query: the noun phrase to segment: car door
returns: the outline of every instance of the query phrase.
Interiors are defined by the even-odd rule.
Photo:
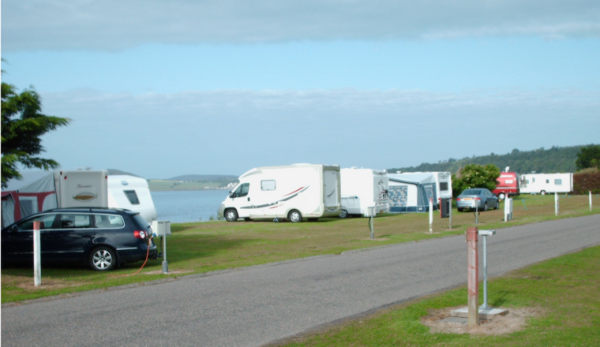
[[[45,214],[33,216],[22,221],[5,230],[2,235],[2,251],[8,260],[23,261],[33,260],[33,227],[34,221],[40,221],[40,243],[43,256],[46,243],[46,236],[53,227],[57,216],[54,212]]]
[[[50,258],[67,261],[82,257],[89,250],[94,233],[92,213],[78,212],[64,212],[59,214],[54,228],[46,233],[44,240],[46,244],[42,246],[43,251]]]

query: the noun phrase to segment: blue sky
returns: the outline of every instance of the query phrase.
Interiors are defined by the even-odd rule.
[[[117,168],[149,178],[166,178],[184,174],[239,174],[255,166],[308,162],[383,169],[478,155],[563,146],[599,143],[600,115],[600,3],[593,1],[378,1],[343,0],[267,1],[179,1],[3,0],[2,5],[2,80],[21,89],[31,86],[42,95],[44,113],[71,118],[71,124],[44,136],[45,156],[57,160],[63,169],[90,168]]]

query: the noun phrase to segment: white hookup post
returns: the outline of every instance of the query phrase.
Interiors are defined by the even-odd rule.
[[[41,254],[40,231],[40,221],[34,221],[33,226],[33,249],[34,281],[34,286],[38,288],[41,284]]]
[[[593,192],[589,191],[589,210],[592,211],[592,193]]]
[[[475,204],[475,224],[478,225],[479,209],[478,210],[479,204],[477,201]]]
[[[555,202],[555,216],[558,216],[559,212],[559,201],[558,194],[559,193],[555,192],[555,200],[554,198]]]
[[[373,240],[374,238],[374,224],[373,219],[376,213],[376,207],[374,206],[370,206],[372,207],[368,207],[369,224],[370,232],[370,239]]]
[[[507,196],[504,200],[504,222],[507,222],[512,219],[513,207],[513,202],[512,198],[509,198]]]
[[[429,200],[429,233],[432,233],[433,231],[433,201],[431,197]]]
[[[467,248],[468,283],[468,327],[475,327],[479,325],[478,294],[478,275],[479,271],[478,266],[478,227],[469,227],[466,232]]]

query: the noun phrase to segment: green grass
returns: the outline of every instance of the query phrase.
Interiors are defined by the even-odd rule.
[[[461,234],[474,223],[474,213],[459,213],[454,209],[452,230],[448,226],[448,219],[440,219],[439,214],[435,213],[433,233],[428,233],[428,214],[406,214],[377,217],[374,222],[375,240],[371,240],[367,218],[330,219],[294,224],[285,222],[275,223],[269,221],[229,223],[220,221],[172,225],[173,235],[168,237],[168,261],[170,275],[161,274],[161,259],[151,261],[139,274],[135,274],[142,263],[134,263],[107,273],[94,272],[84,268],[42,268],[42,286],[38,288],[33,287],[33,272],[31,268],[2,268],[2,302],[5,303],[88,290],[139,283],[154,280],[175,278],[186,275],[325,254],[337,254],[349,250]],[[480,228],[498,228],[561,218],[580,216],[600,212],[599,206],[589,212],[587,196],[560,196],[560,216],[554,217],[554,196],[522,196],[514,201],[514,220],[504,224],[502,210],[482,212],[479,219]]]
[[[536,308],[539,314],[530,318],[522,330],[501,335],[491,336],[443,333],[431,333],[428,327],[421,323],[421,319],[437,309],[467,305],[467,291],[464,287],[395,307],[312,335],[297,339],[285,346],[437,346],[593,346],[600,346],[600,247],[592,247],[580,252],[556,258],[516,271],[488,282],[488,295],[491,306],[511,309],[522,308]]]

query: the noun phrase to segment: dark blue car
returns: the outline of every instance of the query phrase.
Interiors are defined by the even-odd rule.
[[[2,263],[9,263],[33,262],[33,227],[34,221],[40,221],[41,264],[56,263],[79,263],[88,264],[93,270],[102,271],[110,270],[126,262],[134,262],[148,258],[153,259],[157,257],[157,249],[151,238],[152,234],[149,224],[136,212],[120,209],[92,208],[61,208],[44,211],[27,217],[2,229]]]

